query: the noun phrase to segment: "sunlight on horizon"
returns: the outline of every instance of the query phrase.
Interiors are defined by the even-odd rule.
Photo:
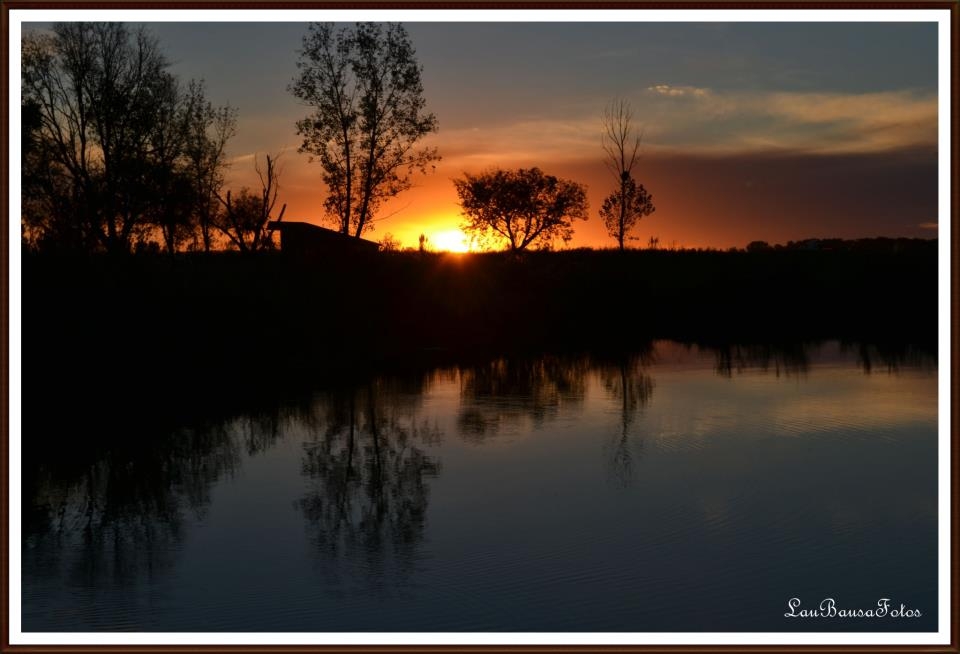
[[[429,233],[428,236],[430,245],[435,249],[439,251],[447,251],[457,253],[465,253],[471,250],[469,238],[461,229],[450,229]]]

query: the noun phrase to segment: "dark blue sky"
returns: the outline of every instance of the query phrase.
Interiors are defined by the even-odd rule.
[[[937,79],[937,36],[935,23],[801,23],[691,24],[686,23],[630,24],[586,23],[406,23],[423,68],[430,107],[452,127],[482,118],[512,120],[517,116],[562,113],[563,106],[637,92],[658,84],[693,86],[721,92],[807,92],[855,94],[907,89],[935,94]],[[294,62],[305,28],[300,23],[150,23],[183,76],[206,78],[216,98],[253,113],[273,111],[294,73]]]

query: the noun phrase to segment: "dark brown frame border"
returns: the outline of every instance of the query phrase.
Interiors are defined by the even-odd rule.
[[[0,47],[5,55],[9,46],[9,10],[38,9],[492,9],[921,9],[950,10],[951,57],[950,154],[952,171],[950,195],[951,242],[950,247],[951,435],[950,464],[951,568],[950,645],[631,645],[577,646],[561,645],[237,645],[10,645],[7,601],[9,590],[9,546],[6,527],[9,523],[9,241],[9,199],[5,191],[0,199],[3,219],[0,231],[0,339],[0,367],[4,373],[0,381],[0,442],[0,524],[4,525],[0,556],[0,653],[119,652],[152,653],[194,651],[211,653],[230,652],[323,652],[382,653],[443,652],[476,654],[517,652],[521,654],[611,652],[687,653],[728,652],[841,652],[853,654],[872,652],[959,653],[958,628],[960,593],[958,534],[958,495],[960,390],[956,381],[960,372],[960,325],[960,263],[958,259],[960,240],[958,165],[960,114],[960,49],[958,45],[960,18],[960,0],[884,0],[862,1],[840,0],[766,0],[743,2],[727,0],[677,0],[669,2],[626,0],[522,0],[513,2],[501,0],[357,0],[347,1],[299,0],[0,0]],[[4,64],[0,73],[0,102],[4,129],[0,138],[3,154],[0,164],[1,185],[6,191],[9,172],[9,128],[8,67]]]

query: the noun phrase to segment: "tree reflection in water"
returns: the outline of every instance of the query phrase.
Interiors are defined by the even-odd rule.
[[[811,345],[803,342],[793,344],[781,344],[727,345],[712,347],[716,360],[715,368],[718,375],[729,378],[735,373],[739,374],[748,369],[757,369],[763,372],[773,372],[778,378],[782,373],[789,377],[804,377],[808,372],[810,364]]]
[[[563,408],[580,408],[584,400],[589,362],[585,357],[566,357],[547,355],[539,358],[521,359],[497,359],[485,364],[460,369],[460,403],[457,420],[460,435],[468,441],[481,442],[487,437],[498,434],[504,428],[518,429],[528,420],[534,429],[555,418]]]
[[[899,343],[892,343],[870,344],[862,342],[841,342],[840,347],[842,353],[855,352],[857,361],[865,374],[870,374],[876,370],[894,374],[899,372],[902,367],[908,366],[912,368],[929,371],[936,370],[937,364],[936,348],[922,348],[914,345]]]
[[[426,376],[411,384],[374,379],[361,387],[329,394],[315,404],[317,414],[311,427],[313,438],[304,443],[302,472],[310,480],[307,492],[297,503],[308,523],[313,540],[325,557],[355,559],[376,580],[382,579],[385,569],[392,564],[401,569],[409,568],[416,556],[416,548],[423,535],[429,495],[429,479],[438,477],[441,464],[419,446],[438,442],[441,436],[438,428],[418,419],[418,407],[428,383]],[[353,568],[337,566],[340,571]],[[335,566],[324,566],[332,572]]]
[[[279,436],[276,413],[227,420],[164,435],[144,433],[108,438],[98,447],[88,447],[75,452],[64,450],[63,456],[45,452],[40,460],[24,466],[24,500],[23,505],[24,567],[38,574],[66,577],[79,585],[135,583],[140,577],[152,578],[172,563],[188,518],[201,519],[209,503],[211,487],[221,478],[235,474],[243,449],[252,454],[270,447]]]
[[[655,386],[653,378],[645,372],[645,367],[652,362],[652,350],[648,348],[640,353],[620,356],[615,361],[597,363],[602,385],[607,395],[617,403],[620,415],[619,430],[608,447],[609,453],[607,459],[610,478],[619,486],[625,488],[632,483],[635,473],[635,464],[643,444],[642,438],[635,440],[631,437],[631,428],[638,414],[651,400]]]
[[[864,373],[869,374],[878,369],[894,375],[904,366],[932,371],[937,365],[936,347],[922,346],[903,343],[882,343],[876,344],[859,341],[839,342],[839,349],[835,350],[832,342],[811,341],[807,342],[744,345],[740,344],[708,346],[704,347],[715,355],[715,370],[721,376],[729,378],[735,373],[740,374],[748,370],[772,372],[778,377],[782,374],[788,377],[803,377],[807,375],[813,360],[821,361],[832,356],[841,361],[846,360],[852,352]]]

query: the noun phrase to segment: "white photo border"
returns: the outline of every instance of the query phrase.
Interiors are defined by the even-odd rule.
[[[10,9],[8,13],[8,79],[9,115],[8,136],[20,133],[20,45],[23,23],[85,21],[147,22],[307,22],[311,21],[502,22],[854,22],[930,22],[938,24],[938,104],[939,136],[938,161],[938,502],[939,518],[938,541],[938,631],[922,633],[603,633],[469,633],[465,632],[381,633],[55,633],[23,632],[21,626],[21,387],[22,359],[20,224],[11,218],[20,213],[20,139],[9,138],[8,220],[9,346],[8,552],[9,556],[8,641],[11,646],[63,645],[253,645],[276,646],[301,645],[592,645],[949,645],[951,624],[951,421],[951,230],[955,208],[951,206],[952,161],[951,9],[668,9],[357,9],[260,9],[254,10],[182,9]]]

